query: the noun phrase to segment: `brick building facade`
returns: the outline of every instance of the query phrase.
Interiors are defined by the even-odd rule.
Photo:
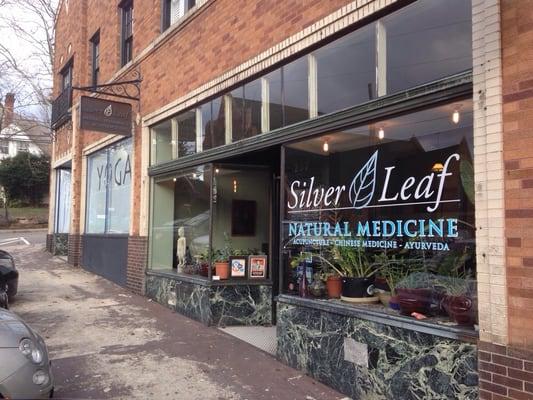
[[[56,24],[53,127],[54,134],[48,249],[56,253],[67,253],[69,262],[87,269],[209,325],[257,325],[275,323],[278,327],[278,358],[355,398],[391,398],[401,389],[414,398],[434,395],[439,382],[448,381],[448,398],[533,398],[532,319],[527,316],[533,305],[531,227],[533,177],[528,143],[531,139],[533,77],[531,55],[533,1],[453,0],[446,11],[430,0],[235,1],[225,0],[167,1],[156,0],[126,1],[61,0]],[[359,151],[353,143],[362,126],[380,157],[378,165],[391,171],[416,170],[409,159],[431,162],[433,175],[447,177],[443,158],[446,150],[470,159],[473,177],[467,179],[467,166],[456,174],[460,207],[440,209],[440,217],[474,226],[442,240],[475,253],[461,265],[461,279],[472,273],[475,321],[468,328],[442,321],[442,310],[424,323],[408,315],[398,315],[295,296],[289,260],[297,253],[316,251],[313,246],[290,249],[283,224],[291,217],[291,193],[289,180],[306,168],[311,175],[314,154],[338,154],[339,161],[324,161],[321,168],[331,170],[353,161],[358,169],[369,156],[351,152],[350,162],[340,158],[343,151]],[[247,255],[266,254],[269,267],[262,280],[252,280],[251,265],[247,265],[246,280],[221,280],[218,271],[203,262],[219,249],[230,228],[234,246],[253,248]],[[125,136],[81,129],[80,96],[131,103],[131,134]],[[229,210],[228,227],[216,225],[226,217],[223,203],[237,204],[242,212],[253,202],[254,234],[238,234],[239,211]],[[259,187],[247,193],[245,184],[261,178],[261,167],[276,178],[264,181],[267,189],[261,199]],[[93,92],[101,85],[110,85],[115,94],[136,97],[127,99]],[[388,134],[403,124],[410,127],[410,137],[399,131],[387,148]],[[179,227],[184,227],[188,253],[179,255]],[[341,81],[347,64],[356,63],[357,75]],[[302,263],[304,273],[316,267],[314,257]],[[340,50],[362,52],[359,57],[349,58]],[[407,218],[427,218],[422,212],[414,211]],[[302,157],[302,164],[292,167],[291,157]],[[439,285],[459,275],[447,272]],[[434,122],[418,131],[428,117]],[[317,332],[329,342],[316,342]],[[322,327],[314,326],[311,320],[321,320]],[[389,218],[386,212],[371,217]]]

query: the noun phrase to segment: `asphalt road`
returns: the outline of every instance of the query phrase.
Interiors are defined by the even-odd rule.
[[[0,248],[8,251],[15,246],[22,244],[39,245],[45,245],[46,239],[47,229],[35,229],[33,230],[0,230]],[[24,240],[20,239],[23,238]]]

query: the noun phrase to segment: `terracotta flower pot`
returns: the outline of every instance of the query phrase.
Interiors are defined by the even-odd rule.
[[[326,282],[327,291],[329,299],[330,298],[340,298],[342,291],[342,280],[340,276],[329,276]]]
[[[216,275],[220,277],[221,281],[229,278],[230,269],[229,262],[215,262],[215,267]]]

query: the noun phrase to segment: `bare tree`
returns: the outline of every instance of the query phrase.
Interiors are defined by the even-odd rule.
[[[50,110],[53,79],[53,62],[54,28],[58,0],[0,0],[0,32],[4,33],[0,37],[0,98],[4,99],[6,93],[15,93],[17,101],[17,114],[35,120],[35,123],[50,128]]]

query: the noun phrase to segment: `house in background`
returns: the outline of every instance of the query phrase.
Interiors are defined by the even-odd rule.
[[[20,152],[27,152],[34,155],[51,155],[51,139],[50,130],[46,123],[25,117],[14,112],[15,95],[12,93],[7,93],[5,97],[5,101],[3,105],[0,104],[0,114],[2,117],[0,127],[0,160],[16,156]]]

